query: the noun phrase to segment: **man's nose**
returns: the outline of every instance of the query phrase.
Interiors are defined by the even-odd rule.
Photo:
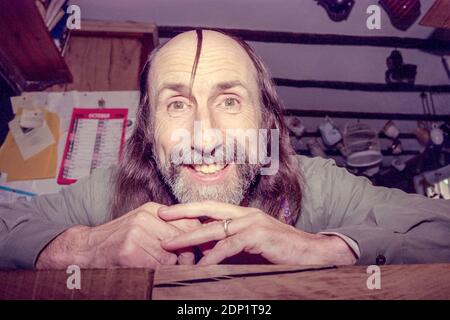
[[[216,127],[216,122],[212,116],[211,112],[206,108],[202,110],[197,110],[194,123],[194,130],[193,143],[192,143],[194,150],[201,154],[206,153],[211,154],[212,151],[220,145],[221,141],[219,135],[221,134],[220,129]]]

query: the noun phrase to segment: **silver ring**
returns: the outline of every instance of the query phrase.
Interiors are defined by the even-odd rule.
[[[227,219],[223,220],[223,228],[226,235],[228,237],[230,236],[228,228],[229,225],[232,220],[233,219]]]

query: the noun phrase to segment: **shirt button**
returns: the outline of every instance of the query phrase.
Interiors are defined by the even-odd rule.
[[[376,264],[379,265],[384,265],[386,262],[386,257],[383,255],[379,254],[376,259]]]

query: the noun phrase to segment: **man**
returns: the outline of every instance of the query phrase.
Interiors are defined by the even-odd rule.
[[[216,31],[198,30],[178,35],[153,53],[142,74],[140,103],[135,131],[128,142],[124,158],[119,167],[97,171],[55,195],[38,196],[34,200],[0,205],[0,268],[65,268],[72,263],[85,268],[103,268],[115,266],[153,268],[160,264],[217,264],[239,256],[244,263],[257,256],[267,263],[296,265],[307,264],[361,264],[450,262],[450,202],[442,200],[430,200],[418,195],[408,195],[400,191],[372,186],[366,179],[353,176],[330,160],[308,158],[294,155],[289,143],[280,103],[265,66],[248,45]],[[220,152],[229,141],[220,138],[233,129],[245,132],[267,132],[267,137],[254,144],[249,137],[225,150],[235,156],[224,159]],[[268,148],[271,161],[249,162]],[[244,147],[243,163],[235,155],[237,147]],[[187,132],[193,138],[180,142]]]

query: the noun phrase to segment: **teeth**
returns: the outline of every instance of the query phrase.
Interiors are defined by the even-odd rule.
[[[214,164],[208,165],[202,164],[204,165],[195,165],[193,166],[196,171],[201,173],[208,174],[212,174],[217,172],[223,169],[225,166],[221,164]]]

